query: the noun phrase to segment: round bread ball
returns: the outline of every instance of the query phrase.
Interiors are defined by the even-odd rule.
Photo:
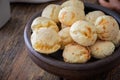
[[[63,53],[63,57],[65,62],[72,63],[84,63],[88,61],[89,60],[91,56],[89,51],[86,47],[80,46],[80,45],[75,43],[71,43],[71,44],[66,45],[64,50]]]
[[[33,32],[39,30],[39,29],[44,27],[53,29],[58,32],[59,30],[59,29],[56,23],[52,20],[48,18],[42,17],[38,17],[34,19],[32,23],[31,28]]]
[[[120,29],[119,32],[115,39],[112,40],[112,41],[115,45],[117,48],[120,44]]]
[[[61,9],[58,17],[60,22],[65,25],[67,26],[71,26],[72,24],[78,20],[83,19],[85,19],[85,15],[84,11],[78,8],[69,6],[70,7],[65,7]]]
[[[102,41],[98,40],[94,45],[90,46],[92,56],[95,58],[100,59],[104,58],[111,55],[114,51],[115,50],[115,46],[112,42],[108,41]]]
[[[91,23],[86,21],[83,21],[79,20],[81,21],[77,21],[71,26],[70,30],[70,34],[73,40],[79,44],[83,46],[90,46],[94,44],[97,38],[96,27],[92,24]]]
[[[42,17],[46,17],[51,19],[57,23],[59,22],[58,17],[59,11],[61,10],[61,6],[59,5],[53,4],[51,4],[47,6],[43,11],[41,15]]]
[[[94,24],[96,20],[99,16],[101,16],[105,15],[104,12],[100,11],[91,11],[93,12],[89,12],[86,16],[86,20]]]
[[[60,49],[61,45],[61,43],[60,45],[61,40],[57,32],[54,30],[50,28],[43,28],[39,29],[39,30],[32,33],[31,38],[31,42],[32,46],[34,49],[35,50],[43,54],[53,54],[51,53],[58,51],[56,50]]]
[[[64,49],[64,46],[70,43],[74,42],[70,35],[69,30],[70,32],[70,27],[67,27],[65,28],[60,31],[58,32],[60,33],[58,33],[61,38],[61,46],[62,44],[61,48]]]
[[[82,1],[78,0],[68,0],[64,2],[64,4],[63,2],[61,6],[62,8],[70,6],[78,7],[80,9],[84,10],[84,3]]]
[[[111,40],[115,39],[119,31],[119,26],[117,22],[113,17],[105,15],[106,16],[102,16],[98,17],[95,23],[96,27],[97,27],[97,31],[98,37],[102,40]]]

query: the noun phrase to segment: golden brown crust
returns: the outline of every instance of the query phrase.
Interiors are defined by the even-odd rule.
[[[65,62],[72,63],[84,63],[88,61],[89,60],[91,56],[89,50],[85,47],[78,45],[80,44],[75,43],[71,43],[71,44],[66,45],[63,53],[63,57]]]
[[[58,32],[59,30],[57,24],[52,20],[48,18],[42,17],[38,17],[34,19],[31,26],[32,31],[36,31],[40,29],[41,28],[46,27],[47,28],[51,28]]]
[[[60,31],[58,32],[60,33],[58,33],[61,38],[61,46],[62,44],[61,49],[64,49],[64,46],[70,43],[74,42],[70,35],[69,30],[70,32],[70,27],[67,27],[65,28]]]
[[[110,16],[105,15],[103,16],[98,17],[95,23],[95,24],[97,28],[95,29],[97,29],[97,33],[100,39],[103,40],[107,40],[111,41],[111,40],[115,39],[115,38],[117,35],[119,31],[119,26],[117,22],[114,18]]]
[[[45,54],[50,54],[58,50],[61,46],[60,47],[61,43],[60,45],[61,40],[59,36],[56,31],[52,30],[54,29],[46,28],[42,28],[37,31],[32,33],[34,34],[31,35],[31,42],[34,49],[39,52]]]
[[[51,4],[46,7],[45,8],[42,13],[41,15],[42,17],[46,17],[51,19],[57,23],[59,22],[58,17],[59,11],[61,10],[61,6],[59,5],[53,4]]]
[[[79,8],[74,7],[72,6],[68,6],[70,7],[65,7],[61,9],[58,17],[60,22],[65,25],[67,26],[71,26],[72,24],[78,20],[80,20],[83,19],[81,20],[85,19],[85,15],[84,11],[80,9],[79,12],[78,10]]]
[[[101,59],[106,57],[112,54],[115,48],[114,44],[112,42],[108,41],[103,41],[100,40],[96,41],[96,43],[94,45],[90,46],[92,56],[96,58]]]
[[[81,21],[77,21],[71,26],[70,30],[70,34],[73,40],[79,44],[85,46],[89,46],[94,44],[97,38],[96,27],[92,24],[89,22],[82,20],[84,21],[79,20]]]

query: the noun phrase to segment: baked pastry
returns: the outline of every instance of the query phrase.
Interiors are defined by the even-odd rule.
[[[65,62],[72,63],[83,63],[87,62],[90,58],[91,56],[90,52],[86,47],[80,46],[80,45],[75,43],[71,43],[71,44],[66,45],[64,50],[63,53],[63,58]]]
[[[70,27],[67,27],[65,28],[60,31],[58,32],[60,33],[58,33],[61,38],[61,46],[62,44],[61,48],[64,49],[64,46],[70,43],[74,42],[70,35],[69,30],[70,32]]]
[[[96,28],[93,24],[89,23],[91,22],[83,21],[80,20],[76,22],[71,26],[70,30],[70,34],[73,40],[79,44],[85,46],[89,46],[94,44],[97,38]]]
[[[64,4],[63,2],[61,6],[62,8],[70,6],[78,7],[80,9],[84,10],[84,3],[82,1],[78,0],[68,0],[64,2]]]
[[[111,40],[115,39],[119,31],[119,26],[117,22],[114,18],[110,16],[105,15],[103,16],[98,17],[95,23],[96,27],[97,27],[97,31],[98,37],[102,40]]]
[[[82,10],[76,7],[68,6],[70,7],[65,7],[60,10],[59,15],[58,17],[60,22],[65,25],[68,26],[70,26],[75,22],[79,20],[85,19],[85,15],[84,10]]]
[[[70,27],[63,24],[61,24],[61,29],[63,29],[67,27]]]
[[[47,6],[43,11],[41,15],[42,17],[46,17],[51,19],[57,23],[59,22],[58,17],[59,11],[61,10],[61,6],[59,5],[53,4],[51,4]]]
[[[54,30],[50,28],[42,28],[32,33],[31,38],[31,43],[33,48],[37,51],[43,54],[51,54],[56,51],[61,47],[60,44],[61,40],[57,32]]]
[[[39,29],[44,27],[51,28],[58,32],[59,30],[59,29],[56,23],[52,20],[48,18],[42,17],[38,17],[34,19],[31,26],[32,31],[34,31],[39,30]]]
[[[115,39],[112,40],[112,41],[115,45],[117,48],[120,44],[120,29],[119,32]]]
[[[98,40],[97,42],[96,40],[96,43],[90,47],[92,56],[98,59],[101,59],[106,57],[110,55],[114,52],[115,47],[113,43],[109,41],[102,41]]]
[[[91,11],[93,12],[88,12],[90,13],[86,14],[86,20],[94,24],[96,20],[99,16],[101,16],[105,15],[104,12],[100,11]]]

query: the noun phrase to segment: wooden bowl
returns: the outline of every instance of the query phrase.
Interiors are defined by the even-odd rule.
[[[24,37],[25,43],[28,49],[29,53],[30,56],[33,61],[40,67],[49,72],[59,76],[62,77],[73,80],[78,80],[76,79],[85,80],[92,78],[96,76],[105,73],[103,72],[107,72],[113,68],[120,64],[120,47],[116,48],[116,49],[112,55],[103,59],[99,60],[96,60],[90,61],[84,64],[72,64],[66,63],[63,61],[62,54],[62,50],[58,50],[58,51],[50,55],[44,55],[37,52],[32,48],[30,40],[31,32],[31,24],[33,20],[34,19],[42,14],[41,13],[40,11],[39,13],[35,14],[28,22],[26,25],[24,32]],[[103,7],[98,5],[87,3],[85,3],[85,12],[87,13],[91,11],[98,10],[100,10],[107,14],[113,16],[118,22],[120,26],[120,18],[118,14]]]

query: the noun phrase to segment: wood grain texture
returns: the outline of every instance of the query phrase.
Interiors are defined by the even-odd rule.
[[[23,33],[25,25],[32,15],[34,15],[34,13],[41,11],[44,7],[48,5],[50,3],[44,3],[42,4],[11,4],[11,18],[7,24],[2,28],[0,30],[0,80],[61,80],[58,77],[45,71],[34,64],[30,58],[27,53],[28,53],[25,45],[23,37]],[[120,66],[119,66],[116,68],[108,74],[106,75],[101,75],[100,74],[101,78],[95,80],[120,80]],[[97,1],[95,0],[84,0],[87,1],[94,3]],[[53,2],[49,2],[52,3],[60,3],[65,0],[59,0],[61,1]]]

